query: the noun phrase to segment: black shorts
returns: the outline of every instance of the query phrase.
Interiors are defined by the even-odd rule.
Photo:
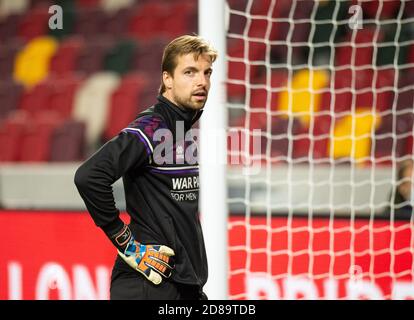
[[[155,285],[138,272],[134,270],[128,265],[118,256],[113,267],[111,278],[110,297],[111,300],[200,300],[207,299],[206,295],[202,292],[202,288],[196,286],[181,284],[170,281],[170,279],[164,279],[159,285]]]

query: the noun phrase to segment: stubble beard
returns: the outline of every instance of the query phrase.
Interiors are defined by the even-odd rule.
[[[191,95],[189,99],[184,100],[177,96],[175,96],[174,99],[177,105],[187,110],[199,110],[203,109],[207,100],[207,96],[206,99],[202,102],[195,102],[191,101],[192,96]]]

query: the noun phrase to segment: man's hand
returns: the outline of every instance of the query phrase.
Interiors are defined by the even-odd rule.
[[[169,278],[174,267],[173,257],[175,253],[171,248],[163,245],[143,245],[136,241],[132,235],[123,253],[118,249],[118,254],[134,269],[143,274],[150,281],[157,285],[161,283],[162,277]]]

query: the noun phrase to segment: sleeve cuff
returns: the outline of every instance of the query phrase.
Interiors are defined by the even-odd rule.
[[[124,222],[118,217],[118,218],[109,224],[106,225],[101,227],[102,229],[109,238],[112,238],[121,231],[124,226]]]

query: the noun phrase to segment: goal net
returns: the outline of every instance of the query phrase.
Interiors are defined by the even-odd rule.
[[[413,160],[414,32],[414,1],[227,0],[227,96],[229,117],[228,172],[230,220],[229,227],[229,299],[414,299],[414,246],[411,187],[412,170],[404,177],[398,169]]]

